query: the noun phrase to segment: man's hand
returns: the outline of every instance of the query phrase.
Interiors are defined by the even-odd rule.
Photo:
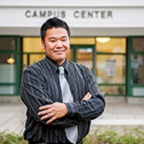
[[[83,97],[82,101],[83,100],[89,100],[92,96],[89,92]]]
[[[68,113],[66,105],[63,103],[55,102],[55,103],[48,105],[43,106],[39,108],[40,112],[39,111],[38,115],[41,116],[41,120],[44,120],[49,119],[49,120],[45,122],[48,124],[59,118],[63,117]],[[89,100],[92,96],[89,92],[83,97],[82,101],[83,100]]]
[[[55,102],[55,103],[48,105],[43,106],[39,108],[40,112],[39,111],[38,115],[41,116],[41,120],[44,120],[49,119],[49,120],[45,122],[48,124],[59,118],[60,118],[66,115],[68,111],[67,112],[67,108],[65,104],[63,103]]]

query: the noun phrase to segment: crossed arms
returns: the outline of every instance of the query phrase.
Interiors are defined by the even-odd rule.
[[[60,118],[66,116],[68,112],[66,105],[63,103],[55,102],[55,103],[48,105],[43,106],[39,108],[40,112],[38,114],[41,118],[41,120],[47,120],[46,123],[47,124],[49,124],[55,120]],[[82,100],[88,100],[90,99],[92,95],[88,92],[84,97]]]
[[[22,81],[21,86],[21,98],[22,100],[25,104],[30,114],[35,120],[39,122],[47,125],[51,125],[63,127],[70,127],[80,123],[80,122],[84,121],[88,121],[96,118],[100,115],[101,115],[104,110],[105,105],[105,101],[104,100],[103,95],[101,95],[98,90],[97,85],[95,82],[91,82],[92,84],[88,89],[88,93],[86,93],[82,100],[74,102],[68,103],[53,102],[50,97],[50,93],[48,92],[46,87],[43,82],[43,81],[39,76],[39,75],[32,70],[28,71],[25,71]],[[93,75],[89,76],[92,77],[92,76]],[[88,81],[85,82],[88,83]]]

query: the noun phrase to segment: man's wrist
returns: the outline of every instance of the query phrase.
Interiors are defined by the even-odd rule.
[[[65,104],[67,108],[67,116],[73,116],[73,115],[75,112],[75,110],[72,103],[65,103]]]

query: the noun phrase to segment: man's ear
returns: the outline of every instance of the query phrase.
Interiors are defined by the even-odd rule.
[[[41,40],[42,46],[44,50],[46,47],[44,40]]]

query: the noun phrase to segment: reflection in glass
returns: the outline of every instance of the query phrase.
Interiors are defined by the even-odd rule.
[[[144,87],[133,87],[132,90],[132,95],[135,96],[144,96]]]
[[[0,86],[0,94],[15,94],[16,90],[16,87],[14,86]]]
[[[132,84],[144,84],[144,75],[143,77],[144,71],[144,55],[140,55],[134,54],[136,55],[131,55],[131,74]]]
[[[36,54],[26,53],[28,54],[23,54],[23,70],[29,65],[30,65],[44,58],[45,56],[45,54]]]
[[[73,54],[72,56],[73,52],[73,51],[74,50],[70,49],[70,53],[67,55],[67,59],[70,61],[72,61],[72,60]]]
[[[77,58],[77,63],[80,64],[87,66],[88,68],[92,70],[93,69],[92,64],[92,48],[78,48],[77,51],[77,56],[76,54]]]
[[[7,63],[7,59],[11,57],[11,54],[0,54],[0,83],[5,83],[3,82],[8,83],[14,83],[15,81],[15,77],[16,75],[15,76],[16,70],[16,68],[15,63],[11,64],[9,64]],[[15,58],[15,55],[12,56]]]
[[[99,86],[100,91],[105,95],[109,95],[113,94],[118,95],[125,95],[125,87],[123,86]]]
[[[0,54],[0,64],[14,64],[15,62],[15,54],[11,54],[7,53],[8,54]],[[10,62],[7,60],[12,59],[13,62],[11,63],[12,62],[8,63]]]
[[[126,51],[126,39],[124,38],[111,38],[110,41],[109,41],[106,43],[96,42],[96,51],[99,52],[114,53],[125,53]]]
[[[102,43],[106,43],[110,41],[112,39],[109,37],[96,37],[96,41]]]
[[[132,41],[132,47],[134,51],[144,51],[144,38],[133,38]]]
[[[30,37],[24,37],[23,40],[23,52],[45,52],[44,48],[42,46],[41,42],[41,38],[39,37],[40,38]]]
[[[0,50],[15,50],[15,38],[11,37],[0,37]]]
[[[7,59],[7,63],[9,64],[13,64],[15,61],[16,60],[12,57],[11,57]]]
[[[125,56],[121,55],[97,55],[96,58],[97,65],[96,66],[96,74],[97,80],[99,84],[101,83],[105,83],[110,84],[115,83],[120,84],[125,83]]]

